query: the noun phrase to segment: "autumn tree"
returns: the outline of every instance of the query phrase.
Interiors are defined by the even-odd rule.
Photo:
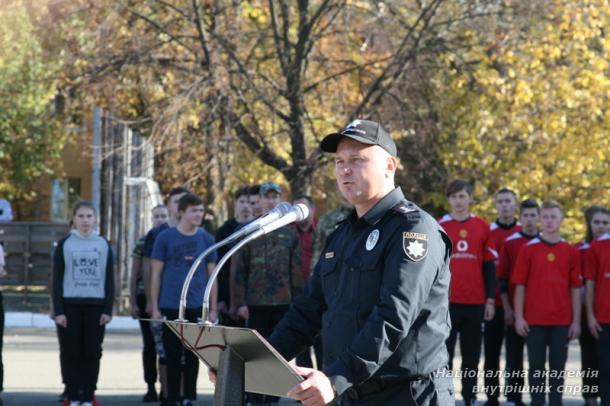
[[[0,195],[19,202],[28,201],[36,196],[36,189],[32,187],[36,179],[53,172],[56,168],[65,137],[65,131],[53,109],[56,92],[56,84],[61,63],[46,52],[36,32],[38,23],[36,14],[27,9],[21,1],[2,1],[0,7]]]
[[[429,60],[463,43],[459,27],[462,23],[492,13],[483,6],[497,2],[393,1],[376,3],[349,1],[231,1],[204,2],[198,1],[55,2],[56,13],[63,16],[55,28],[65,33],[67,72],[66,88],[75,89],[79,99],[101,104],[130,121],[156,143],[162,160],[159,170],[165,180],[213,179],[214,190],[226,190],[227,179],[235,179],[234,173],[260,181],[247,173],[271,173],[259,163],[285,178],[294,194],[309,191],[313,181],[324,196],[328,177],[312,175],[327,162],[316,145],[323,135],[342,126],[355,117],[383,119],[392,104],[404,113],[409,103],[397,103],[396,85],[418,75],[411,73],[418,61]],[[391,130],[402,130],[400,119],[386,123]]]
[[[493,211],[490,196],[501,186],[512,187],[523,197],[529,196],[540,199],[555,198],[566,206],[568,219],[566,233],[576,239],[582,232],[582,210],[592,204],[610,205],[610,163],[610,78],[609,74],[610,42],[607,32],[610,16],[606,1],[579,1],[553,0],[526,5],[521,4],[503,17],[487,35],[471,30],[466,33],[472,40],[473,47],[465,54],[448,53],[443,56],[447,69],[439,72],[438,103],[443,130],[442,137],[445,148],[443,154],[448,173],[476,181],[479,195],[487,199],[480,208],[491,218]]]

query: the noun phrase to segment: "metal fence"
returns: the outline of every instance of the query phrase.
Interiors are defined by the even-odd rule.
[[[46,311],[49,305],[48,288],[49,277],[52,267],[52,253],[57,242],[67,234],[68,230],[67,224],[35,222],[10,222],[8,223],[0,223],[0,240],[4,245],[7,275],[2,281],[5,304],[6,308],[12,310],[23,310]]]

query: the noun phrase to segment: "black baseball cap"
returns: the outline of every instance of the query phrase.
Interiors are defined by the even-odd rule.
[[[320,143],[320,148],[324,151],[334,153],[336,152],[339,141],[345,137],[347,137],[359,142],[366,144],[379,146],[395,157],[397,156],[397,149],[395,144],[388,132],[377,122],[366,120],[354,120],[339,132],[327,135]]]

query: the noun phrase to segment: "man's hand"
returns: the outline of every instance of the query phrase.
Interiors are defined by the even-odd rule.
[[[212,369],[208,369],[208,377],[211,383],[216,384],[217,378],[217,376],[216,371],[215,371]]]
[[[529,328],[528,324],[524,318],[516,318],[515,323],[515,329],[517,333],[518,334],[523,337],[527,337],[529,333]]]
[[[580,336],[581,330],[580,323],[577,323],[573,322],[570,326],[568,334],[569,340],[576,339]]]
[[[306,378],[304,381],[294,386],[287,394],[287,396],[295,400],[300,401],[303,405],[310,406],[321,406],[330,403],[335,397],[335,393],[331,383],[327,376],[320,371],[313,369],[295,366],[294,365],[294,370],[300,375]]]
[[[103,314],[100,316],[99,325],[102,326],[103,326],[107,324],[111,321],[112,317],[112,316],[107,314]]]
[[[212,323],[214,323],[218,321],[218,311],[216,310],[210,310],[208,316],[208,321]]]
[[[140,314],[140,310],[138,306],[134,303],[132,306],[131,313],[131,315],[133,319],[137,319],[141,317]]]
[[[148,302],[147,303],[145,309],[146,314],[147,314],[152,317],[153,308],[152,303]]]
[[[153,307],[151,311],[151,319],[156,320],[162,320],[163,318],[160,311],[158,307]]]
[[[588,327],[591,334],[596,340],[599,339],[599,334],[602,330],[601,326],[599,324],[594,315],[589,315],[587,320],[588,322]]]
[[[487,301],[485,305],[484,315],[484,319],[485,321],[489,321],[493,319],[495,314],[495,303],[494,299],[487,299]]]
[[[509,306],[504,308],[504,319],[505,325],[511,326],[514,325],[515,321],[513,309]]]
[[[63,315],[59,315],[55,316],[55,323],[60,326],[66,328],[67,326],[67,320],[66,316],[62,314]]]
[[[247,306],[240,306],[237,310],[237,315],[245,320],[248,320],[249,318],[249,311]]]

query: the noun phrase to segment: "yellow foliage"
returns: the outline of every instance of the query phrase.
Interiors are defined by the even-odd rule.
[[[480,214],[491,218],[495,214],[491,197],[498,188],[506,186],[515,189],[522,198],[557,199],[566,206],[568,214],[563,231],[574,241],[583,234],[582,210],[593,204],[610,205],[610,80],[608,72],[610,45],[599,28],[610,25],[606,0],[555,0],[545,10],[548,14],[544,20],[533,18],[527,32],[520,35],[505,34],[509,40],[494,45],[495,53],[485,52],[490,45],[482,42],[474,44],[469,54],[459,56],[463,61],[475,58],[480,61],[472,70],[452,71],[443,75],[441,95],[451,95],[440,100],[446,149],[443,155],[451,177],[462,176],[476,181]],[[469,88],[463,86],[475,80],[476,86]],[[445,56],[444,60],[459,59],[453,55]],[[557,26],[542,21],[560,21]]]

